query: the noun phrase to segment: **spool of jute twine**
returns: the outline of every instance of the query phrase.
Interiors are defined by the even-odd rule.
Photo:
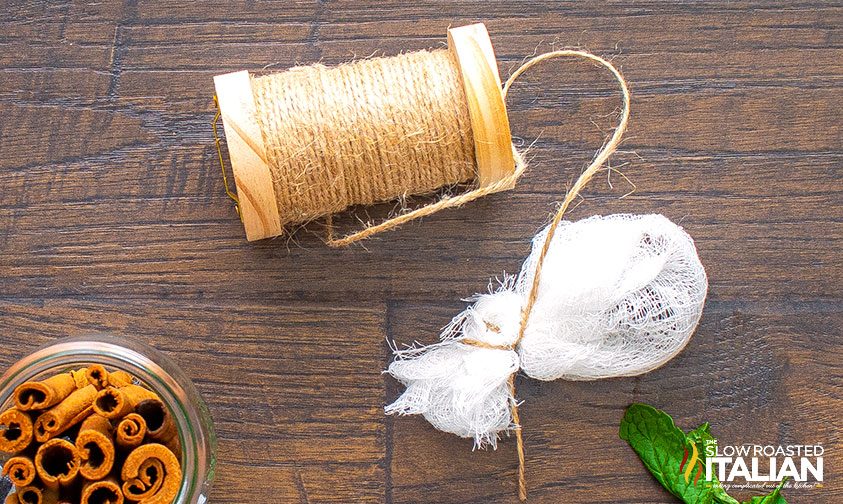
[[[401,196],[430,193],[441,187],[472,181],[476,187],[462,194],[450,196],[335,240],[329,231],[328,245],[343,246],[443,209],[456,207],[491,193],[511,189],[527,167],[523,157],[512,144],[505,99],[513,83],[530,68],[548,59],[569,57],[587,60],[608,69],[619,84],[623,100],[618,126],[566,194],[547,229],[547,236],[536,260],[533,281],[522,310],[517,339],[502,349],[517,349],[524,335],[537,299],[543,265],[555,232],[568,208],[619,145],[630,118],[630,93],[625,78],[610,61],[581,50],[556,50],[529,59],[514,72],[502,87],[491,42],[483,23],[448,30],[448,50],[421,51],[388,58],[372,58],[329,68],[319,65],[295,68],[279,73],[256,77],[245,71],[215,76],[217,97],[237,189],[235,200],[249,240],[279,236],[287,224],[301,223],[344,210],[350,206],[393,200]],[[517,442],[519,499],[527,500],[524,444],[513,373],[508,380],[512,398],[510,406]],[[488,346],[481,341],[461,340],[464,345]]]
[[[328,217],[328,245],[343,246],[441,210],[456,207],[489,194],[513,188],[527,164],[512,144],[505,95],[516,78],[538,62],[557,57],[585,58],[609,68],[626,90],[620,73],[607,61],[584,51],[568,50],[545,53],[525,62],[502,87],[492,44],[483,23],[448,29],[448,48],[360,60],[334,67],[311,65],[263,75],[238,72],[215,76],[216,95],[236,187],[236,195],[226,190],[234,198],[249,241],[282,235],[286,227]],[[443,196],[436,201],[335,239],[330,216],[356,205],[369,205],[415,195],[424,195],[461,184],[472,184],[467,192]],[[604,147],[601,164],[617,145]],[[216,140],[222,163],[220,139]]]

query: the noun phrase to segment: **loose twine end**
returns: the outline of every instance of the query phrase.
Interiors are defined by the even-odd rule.
[[[510,376],[509,383],[510,391],[512,398],[512,404],[511,413],[516,437],[517,453],[519,463],[517,480],[518,482],[518,494],[519,498],[522,502],[527,500],[526,472],[525,459],[525,454],[522,431],[517,403],[515,385],[515,372]]]

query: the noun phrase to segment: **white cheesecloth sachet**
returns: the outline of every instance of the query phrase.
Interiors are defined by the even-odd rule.
[[[690,235],[662,215],[623,215],[596,216],[575,222],[560,221],[544,262],[538,293],[522,339],[517,344],[522,310],[531,289],[536,262],[547,235],[547,227],[534,237],[532,249],[517,278],[510,277],[493,293],[474,296],[474,304],[455,317],[441,334],[441,342],[432,345],[395,350],[395,359],[386,371],[406,386],[405,392],[384,410],[389,414],[422,414],[435,428],[474,440],[476,447],[495,446],[500,433],[514,428],[511,410],[512,394],[509,384],[510,375],[519,371],[538,380],[583,380],[643,374],[664,364],[684,348],[700,319],[707,290],[707,278]]]

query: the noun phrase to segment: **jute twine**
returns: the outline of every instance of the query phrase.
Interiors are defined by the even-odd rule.
[[[475,177],[474,145],[464,92],[453,56],[446,50],[416,52],[388,58],[367,59],[330,68],[320,65],[295,68],[288,72],[252,77],[254,96],[276,194],[279,213],[285,223],[307,221],[339,212],[353,205],[367,205],[409,195],[429,194],[443,187],[468,182]],[[502,91],[505,98],[514,82],[532,67],[548,59],[570,57],[588,60],[608,69],[620,85],[623,103],[617,128],[567,193],[550,223],[547,237],[537,261],[533,283],[522,314],[518,336],[511,346],[498,347],[472,340],[460,340],[464,344],[517,351],[537,299],[542,267],[556,229],[569,207],[618,146],[629,122],[630,94],[626,80],[612,63],[588,52],[576,50],[556,50],[529,59],[508,78]],[[461,205],[512,186],[526,170],[525,158],[513,147],[516,168],[512,174],[495,183],[452,196],[447,195],[432,203],[337,239],[328,221],[328,244],[339,248],[424,216]],[[511,411],[517,443],[519,499],[526,500],[525,452],[513,372],[508,381],[512,394]]]
[[[618,69],[607,60],[586,52],[574,50],[561,50],[542,54],[528,61],[512,74],[503,87],[504,97],[516,79],[531,67],[545,60],[560,57],[572,57],[583,58],[596,62],[609,70],[618,82],[622,91],[623,105],[620,115],[620,121],[607,143],[603,146],[567,193],[549,225],[548,232],[536,264],[535,272],[527,301],[521,313],[521,320],[517,339],[509,346],[497,346],[476,340],[466,339],[460,340],[461,343],[477,347],[517,351],[519,345],[524,336],[538,294],[543,264],[556,230],[569,206],[608,159],[611,154],[615,152],[628,125],[630,110],[630,93],[626,81]],[[515,390],[515,381],[517,372],[510,375],[509,382],[512,399],[510,407],[516,438],[518,462],[518,497],[523,501],[527,499],[525,452],[522,431]],[[517,179],[523,172],[524,166],[522,157],[515,155],[519,165],[513,177]]]
[[[627,128],[630,114],[630,93],[626,80],[617,68],[608,61],[595,55],[583,51],[571,50],[561,50],[543,54],[529,60],[513,73],[504,85],[503,92],[505,97],[516,79],[534,65],[546,60],[559,57],[571,57],[584,58],[597,63],[608,69],[620,85],[623,102],[619,123],[607,143],[603,146],[567,193],[549,225],[548,233],[538,258],[531,288],[522,315],[518,337],[512,345],[513,350],[517,348],[524,336],[527,325],[538,295],[542,266],[557,228],[569,206],[612,154],[616,151]],[[517,402],[515,398],[515,372],[510,377],[509,382],[513,399],[511,405],[513,421],[516,426],[515,430],[519,463],[518,476],[518,485],[519,497],[522,501],[527,499],[524,447]],[[513,176],[520,176],[523,170],[520,166]],[[523,163],[519,155],[516,159]]]
[[[286,72],[252,77],[252,87],[282,224],[305,222],[341,211],[353,205],[366,205],[395,199],[408,194],[428,194],[440,188],[470,181],[475,177],[475,155],[469,112],[457,65],[451,52],[443,50],[413,52],[393,57],[366,59],[333,67],[318,65],[294,68]],[[331,241],[331,245],[345,245],[379,231],[368,227],[364,235]]]

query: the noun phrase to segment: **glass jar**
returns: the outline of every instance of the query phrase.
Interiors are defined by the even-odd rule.
[[[155,392],[169,409],[178,431],[182,451],[181,464],[183,475],[181,487],[174,503],[183,504],[202,504],[206,502],[215,471],[216,459],[216,439],[211,416],[206,404],[193,384],[172,360],[148,345],[120,337],[104,335],[66,338],[44,347],[23,358],[10,367],[0,379],[0,411],[4,411],[14,405],[13,392],[17,386],[27,381],[38,381],[63,372],[101,363],[108,371],[123,370],[138,380],[143,385]],[[0,461],[4,462],[10,455],[4,453]]]

